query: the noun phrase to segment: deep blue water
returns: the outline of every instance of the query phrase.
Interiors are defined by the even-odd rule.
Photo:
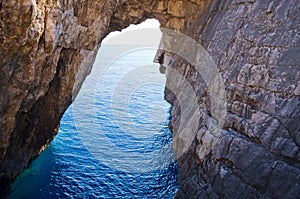
[[[93,71],[83,86],[79,95],[63,116],[59,132],[50,146],[23,171],[11,185],[11,192],[8,198],[173,198],[178,188],[177,179],[177,163],[172,161],[173,153],[169,146],[172,136],[168,126],[170,119],[170,105],[163,99],[165,76],[159,73],[159,66],[151,63],[155,53],[155,49],[140,49],[129,51],[125,46],[123,50],[117,51],[115,47],[107,47],[96,60]]]

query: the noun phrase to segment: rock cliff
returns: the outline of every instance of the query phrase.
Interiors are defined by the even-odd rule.
[[[297,198],[300,194],[300,55],[300,3],[296,0],[229,0],[225,1],[215,0],[91,0],[84,1],[74,0],[0,0],[0,178],[2,183],[6,183],[13,179],[21,170],[49,144],[57,132],[60,119],[67,107],[72,103],[84,80],[91,70],[97,51],[104,37],[112,31],[120,30],[131,24],[137,24],[148,18],[155,18],[159,20],[162,28],[172,29],[185,34],[198,41],[213,59],[223,80],[226,93],[226,117],[219,136],[214,141],[214,145],[209,148],[205,147],[209,139],[208,121],[213,117],[209,90],[199,71],[185,60],[174,54],[162,51],[158,51],[156,60],[182,75],[192,86],[196,94],[200,114],[196,120],[198,128],[192,144],[187,152],[179,158],[179,179],[180,187],[177,198],[238,198],[242,197],[257,198]],[[168,88],[180,92],[181,82],[168,71],[165,97],[172,105],[172,128],[174,135],[178,134],[181,109],[178,99]]]

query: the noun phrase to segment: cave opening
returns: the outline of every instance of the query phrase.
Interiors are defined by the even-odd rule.
[[[160,65],[153,62],[161,37],[158,20],[150,19],[138,25],[132,25],[120,32],[113,32],[104,39],[97,55],[92,71],[82,86],[78,95],[75,100],[65,113],[61,121],[60,129],[58,134],[47,149],[29,165],[27,169],[19,175],[13,183],[11,197],[24,196],[32,197],[50,193],[63,197],[69,195],[81,197],[87,194],[99,197],[109,198],[127,195],[134,195],[138,197],[151,197],[170,198],[174,196],[178,189],[177,176],[177,162],[165,162],[172,159],[173,153],[171,148],[165,147],[171,143],[172,135],[168,125],[170,121],[170,106],[164,99],[165,75],[159,72]]]

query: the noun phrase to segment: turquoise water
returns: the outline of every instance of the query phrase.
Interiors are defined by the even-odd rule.
[[[48,148],[26,168],[11,186],[11,192],[7,198],[173,198],[178,188],[177,179],[177,163],[171,161],[173,154],[168,145],[170,145],[172,136],[168,126],[170,119],[170,105],[163,99],[165,76],[159,73],[159,66],[151,63],[155,53],[155,49],[146,48],[129,51],[127,47],[117,52],[116,47],[107,47],[96,60],[92,74],[86,81],[74,103],[66,112],[61,121],[61,126],[58,134]],[[105,52],[112,52],[105,55]]]

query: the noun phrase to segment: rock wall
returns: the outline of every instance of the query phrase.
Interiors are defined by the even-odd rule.
[[[196,34],[197,39],[213,58],[223,78],[226,92],[227,110],[225,123],[215,145],[203,154],[205,144],[211,140],[208,136],[208,121],[211,117],[211,107],[209,95],[205,83],[197,71],[183,60],[178,59],[170,66],[181,73],[193,86],[198,97],[200,110],[199,127],[195,141],[187,154],[180,158],[179,182],[182,186],[177,196],[183,198],[300,198],[300,192],[300,98],[299,94],[300,82],[300,2],[292,0],[283,2],[279,1],[251,0],[239,1],[234,0],[230,1],[212,1],[206,14],[196,20],[194,27],[199,28]],[[176,135],[180,105],[171,93],[167,92],[165,98],[173,103],[172,117],[173,131]],[[167,87],[179,88],[182,83],[168,75]]]
[[[283,2],[276,0],[229,0],[225,1],[213,0],[89,0],[85,1],[73,0],[12,0],[8,1],[0,0],[0,178],[2,183],[6,183],[13,179],[24,167],[48,145],[57,132],[61,116],[76,96],[85,78],[89,73],[101,41],[109,32],[122,29],[131,24],[139,23],[148,18],[155,18],[159,20],[162,28],[169,28],[198,40],[213,58],[224,81],[227,103],[227,111],[225,123],[215,145],[207,150],[204,146],[208,136],[207,124],[212,112],[208,89],[200,74],[186,61],[175,55],[159,51],[156,60],[182,74],[191,84],[197,96],[200,114],[197,135],[188,152],[179,158],[179,181],[181,188],[176,197],[181,198],[217,197],[226,198],[239,198],[243,196],[253,198],[297,198],[300,194],[300,71],[299,58],[300,6],[298,0],[287,0]],[[174,95],[166,88],[165,97],[173,105],[172,114],[172,129],[175,136],[178,132],[178,121],[180,117],[180,104]],[[180,88],[180,83],[171,73],[167,73],[167,88]],[[166,63],[167,56],[171,56],[173,61]],[[201,155],[205,149],[205,156]]]

